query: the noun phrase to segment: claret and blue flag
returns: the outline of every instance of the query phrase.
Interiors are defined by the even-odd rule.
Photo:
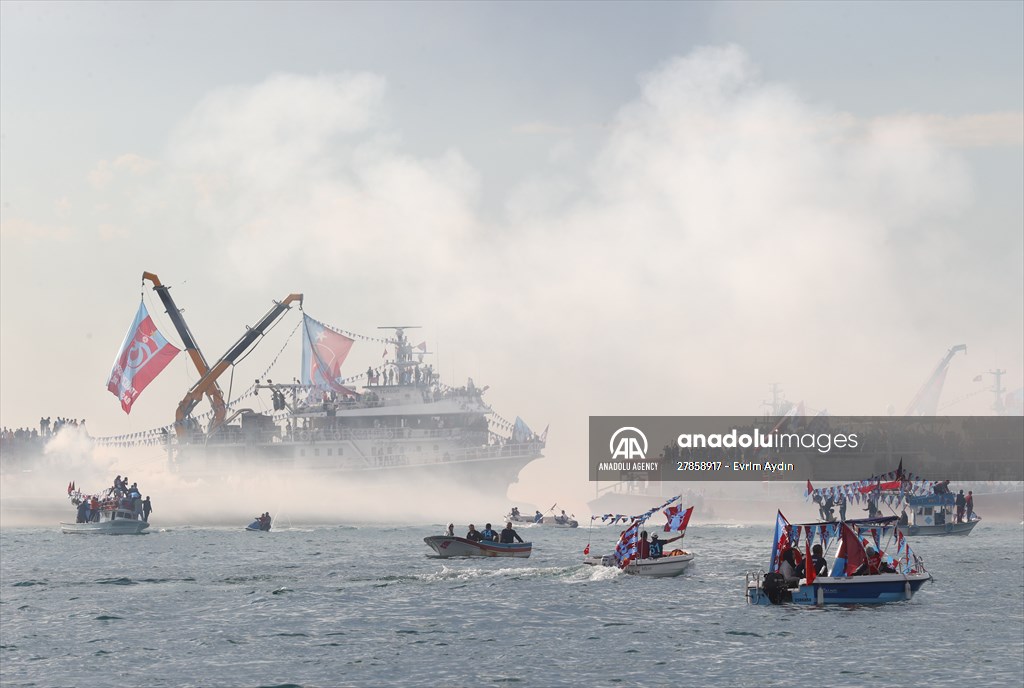
[[[675,505],[670,507],[663,512],[667,521],[664,527],[664,532],[681,531],[685,531],[693,511],[694,507],[692,506],[683,511],[681,505]]]
[[[351,395],[352,391],[342,385],[339,381],[341,377],[340,369],[353,344],[354,340],[330,329],[304,313],[303,330],[302,373],[302,384]]]
[[[129,413],[134,402],[146,387],[174,358],[181,350],[171,345],[155,326],[144,303],[140,303],[139,309],[121,346],[107,382],[107,389],[118,398],[125,413]]]

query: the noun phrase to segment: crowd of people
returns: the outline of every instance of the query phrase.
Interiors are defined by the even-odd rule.
[[[85,430],[85,419],[78,419],[58,417],[54,421],[49,417],[40,418],[38,428],[21,427],[12,429],[5,426],[0,431],[0,443],[5,451],[15,449],[32,447],[54,436],[65,427],[71,427]]]
[[[131,512],[135,520],[149,521],[149,515],[153,511],[151,501],[148,495],[143,498],[136,483],[132,482],[129,486],[127,475],[123,478],[117,475],[111,488],[107,489],[103,495],[86,495],[78,497],[76,503],[78,507],[76,522],[80,523],[99,522],[101,512],[111,512],[111,521],[116,518],[116,510],[127,511]]]

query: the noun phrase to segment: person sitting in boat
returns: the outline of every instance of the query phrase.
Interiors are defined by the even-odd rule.
[[[664,545],[680,539],[686,534],[681,532],[678,536],[664,540],[660,540],[658,533],[652,534],[649,546],[649,552],[650,558],[656,559],[662,557]]]
[[[499,542],[503,544],[512,544],[514,540],[522,543],[524,542],[513,528],[511,522],[507,522],[506,527],[501,532]]]
[[[894,573],[897,571],[883,559],[883,553],[876,550],[873,546],[869,545],[865,549],[867,560],[859,566],[857,570],[853,573],[854,576],[867,575],[877,575],[881,573]]]
[[[780,565],[779,572],[783,577],[788,587],[797,588],[801,577],[798,571],[797,564],[795,560],[795,549],[788,548],[783,551],[781,556],[782,562]]]
[[[485,529],[481,533],[482,539],[485,541],[494,542],[498,541],[499,537],[498,533],[492,529],[492,527],[490,523],[485,524]]]
[[[534,523],[541,523],[543,519],[543,514],[538,510],[536,510],[535,513],[534,519]]]
[[[909,525],[909,518],[906,510],[904,509],[901,513],[898,523],[899,526],[905,526]]]
[[[564,510],[561,510],[561,514],[555,518],[556,523],[561,524],[566,524],[570,518],[566,514]]]
[[[447,528],[445,535],[447,537],[454,537],[454,524],[450,523]]]
[[[650,544],[647,531],[642,531],[640,534],[640,538],[637,542],[637,559],[646,559],[650,558]]]
[[[828,566],[823,554],[823,550],[821,544],[817,544],[812,547],[811,561],[813,562],[815,572],[817,576],[828,576]],[[797,574],[802,578],[806,577],[806,561],[798,565]]]
[[[514,506],[511,509],[511,515],[514,520],[516,520],[520,518],[520,513],[518,509],[518,507]]]
[[[476,530],[474,524],[470,524],[468,527],[468,531],[466,537],[467,540],[474,542],[480,542],[483,538],[480,532]]]

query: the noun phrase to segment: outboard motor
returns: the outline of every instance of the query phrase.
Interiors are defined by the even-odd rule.
[[[764,575],[762,583],[762,590],[772,604],[779,604],[792,601],[792,594],[786,583],[784,576],[778,573],[768,573]]]

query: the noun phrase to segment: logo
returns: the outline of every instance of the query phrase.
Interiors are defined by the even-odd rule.
[[[638,459],[645,459],[648,448],[648,440],[642,431],[634,427],[622,427],[611,436],[609,447],[612,459],[622,458],[627,460]]]

